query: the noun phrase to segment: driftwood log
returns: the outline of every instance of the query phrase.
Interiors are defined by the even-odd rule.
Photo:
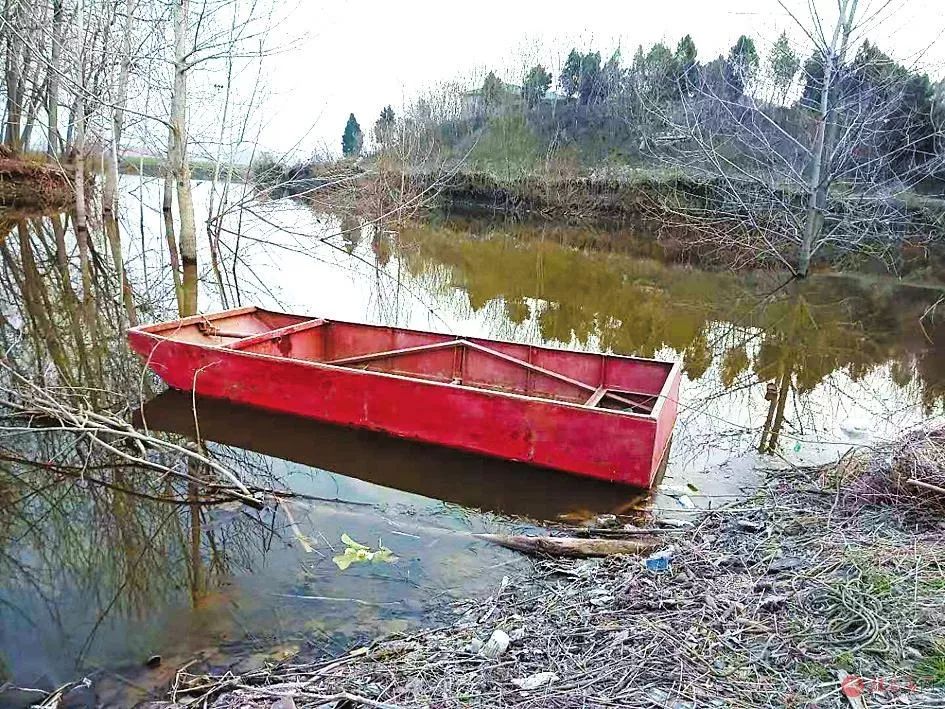
[[[638,554],[649,553],[663,546],[665,542],[652,538],[616,539],[514,535],[486,534],[476,534],[476,538],[527,554],[574,558],[603,557],[624,554]]]

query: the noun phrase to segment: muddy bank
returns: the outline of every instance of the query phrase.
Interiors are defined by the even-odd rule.
[[[415,707],[426,706],[639,706],[690,707],[714,704],[759,707],[810,706],[830,707],[863,706],[850,700],[940,707],[945,700],[945,602],[940,564],[945,563],[945,487],[945,432],[915,435],[875,453],[847,457],[837,464],[815,469],[771,469],[765,487],[751,499],[658,530],[668,564],[645,564],[635,556],[593,560],[538,560],[529,574],[505,577],[489,597],[452,604],[453,621],[428,632],[387,637],[334,658],[297,656],[244,672],[209,676],[192,666],[176,674],[169,701],[218,707],[325,706]]]
[[[0,155],[0,208],[22,209],[27,208],[39,208],[43,209],[60,207],[65,208],[74,200],[74,196],[66,167],[51,163],[40,157],[24,157],[5,153]]]

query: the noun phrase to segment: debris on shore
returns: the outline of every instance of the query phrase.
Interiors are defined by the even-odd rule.
[[[907,500],[920,503],[926,507],[945,511],[945,426],[931,431],[919,431],[875,454],[851,459],[850,470],[842,471],[845,476],[853,476],[855,480],[853,491],[860,500],[866,503],[895,503]]]
[[[767,485],[749,500],[717,510],[699,513],[692,528],[672,539],[671,563],[648,565],[642,556],[538,560],[527,578],[506,578],[490,597],[455,604],[455,621],[443,627],[384,639],[332,659],[295,658],[245,674],[202,675],[194,668],[178,673],[167,703],[220,709],[291,707],[604,707],[756,707],[945,706],[945,523],[934,491],[907,482],[913,479],[938,485],[945,435],[940,429],[868,455],[851,456],[829,467],[770,470]],[[884,479],[885,497],[874,496]]]

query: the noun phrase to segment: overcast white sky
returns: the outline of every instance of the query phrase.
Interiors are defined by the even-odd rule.
[[[637,46],[663,40],[672,46],[687,32],[693,35],[701,60],[707,61],[727,51],[741,33],[753,35],[762,55],[783,28],[800,41],[804,35],[775,0],[589,0],[562,2],[546,0],[478,0],[466,3],[419,0],[392,2],[364,2],[301,0],[295,8],[286,9],[278,30],[282,36],[299,38],[293,49],[267,59],[268,93],[261,144],[280,153],[297,147],[306,153],[322,145],[338,153],[343,127],[349,113],[354,112],[366,134],[384,105],[398,107],[427,86],[446,80],[463,80],[471,86],[490,68],[509,81],[520,82],[525,66],[544,62],[554,76],[571,47],[599,50],[605,58],[619,45],[628,64]],[[922,64],[940,75],[945,24],[945,0],[859,0],[866,14],[881,10],[883,22],[876,22],[866,34],[888,53],[907,61],[922,53]],[[837,0],[818,0],[826,24],[835,16]],[[806,0],[786,0],[802,19],[809,17]]]

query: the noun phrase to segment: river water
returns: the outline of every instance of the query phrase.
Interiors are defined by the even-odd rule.
[[[51,215],[4,215],[1,345],[15,368],[50,387],[81,388],[92,406],[123,412],[140,426],[193,438],[199,435],[221,461],[261,480],[276,479],[308,497],[256,514],[231,504],[205,508],[196,555],[184,512],[154,500],[133,498],[88,484],[83,475],[102,477],[80,439],[3,429],[0,487],[0,673],[22,686],[52,687],[86,673],[96,680],[100,699],[123,705],[169,680],[175,667],[197,658],[204,666],[244,669],[298,650],[315,655],[342,651],[379,635],[436,623],[450,613],[450,604],[485,594],[528,563],[512,553],[476,541],[472,533],[527,529],[548,520],[579,523],[601,513],[675,514],[748,496],[767,465],[827,462],[854,446],[880,443],[943,411],[945,396],[945,333],[944,274],[907,283],[887,276],[824,273],[790,284],[783,274],[709,271],[667,256],[655,239],[625,229],[437,213],[406,225],[376,227],[357,218],[287,200],[247,201],[224,219],[219,275],[211,269],[207,243],[201,244],[201,310],[246,303],[311,315],[683,361],[680,417],[664,486],[648,499],[633,491],[360,432],[341,430],[172,393],[162,393],[125,348],[118,290],[104,244],[97,244],[96,296],[101,302],[92,325],[68,318],[68,295],[56,268]],[[174,317],[174,294],[161,227],[159,185],[125,181],[121,220],[127,270],[142,322]],[[339,569],[331,562],[344,532],[364,544],[389,546],[399,561]],[[118,465],[108,469],[109,479],[145,481]],[[209,185],[197,183],[199,213],[208,213]],[[70,256],[71,288],[79,289],[75,253]],[[142,665],[156,653],[164,659],[156,670]]]

